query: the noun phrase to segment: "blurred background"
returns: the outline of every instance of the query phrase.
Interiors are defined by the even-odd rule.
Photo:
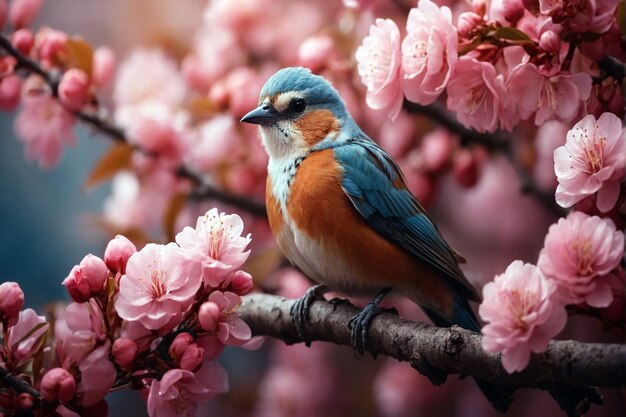
[[[114,50],[121,73],[126,58],[145,48],[156,48],[179,67],[199,62],[205,72],[194,77],[192,69],[186,72],[187,88],[185,110],[208,138],[203,145],[216,154],[215,161],[192,161],[212,174],[216,186],[262,202],[266,158],[253,129],[232,123],[255,104],[261,85],[272,71],[287,65],[309,65],[335,82],[359,124],[400,163],[411,187],[435,219],[451,246],[468,259],[464,271],[478,288],[516,259],[535,262],[548,228],[559,216],[535,196],[521,193],[517,171],[506,158],[479,148],[459,148],[458,138],[438,130],[435,122],[403,111],[394,122],[364,106],[364,90],[355,71],[354,52],[376,16],[393,17],[401,28],[412,2],[399,0],[366,10],[347,10],[340,1],[245,0],[240,2],[187,0],[117,0],[99,1],[55,0],[46,2],[33,28],[47,26],[84,37],[94,47],[105,45]],[[315,342],[312,347],[286,346],[280,341],[267,340],[263,348],[254,352],[230,349],[220,359],[229,372],[231,391],[205,405],[206,414],[225,416],[489,416],[496,415],[471,381],[451,376],[446,384],[436,388],[407,364],[384,358],[355,358],[351,349]],[[13,134],[13,114],[2,113],[0,149],[0,278],[19,282],[25,292],[27,306],[40,310],[49,302],[69,299],[60,283],[87,252],[101,256],[111,234],[140,227],[120,223],[120,215],[103,207],[131,199],[119,178],[85,191],[85,179],[111,143],[108,139],[79,124],[77,146],[66,148],[58,165],[45,171],[25,160],[23,146]],[[276,269],[281,262],[264,220],[214,201],[191,202],[176,218],[176,231],[215,204],[225,211],[240,213],[254,240],[249,268],[259,289],[296,297],[306,289],[307,281],[291,268]],[[553,191],[556,183],[552,169],[552,153],[569,127],[553,122],[527,134],[534,139],[531,175],[546,194]],[[558,407],[546,392],[517,391],[510,416],[561,415]],[[623,333],[602,331],[599,324],[591,318],[572,317],[561,337],[585,341],[623,342]],[[126,392],[109,396],[110,416],[147,415],[143,401],[136,393]],[[619,390],[605,390],[605,406],[592,408],[589,416],[626,416],[626,406]],[[138,241],[164,241],[168,239],[160,224],[167,201],[154,205],[153,222],[140,224],[145,232]],[[98,96],[105,107],[119,106],[120,89],[127,88],[118,80]],[[409,302],[397,306],[403,316],[421,320],[425,317]],[[226,128],[208,123],[228,114]],[[460,2],[451,4],[455,14],[468,4]],[[150,77],[151,67],[144,67],[145,77]],[[219,142],[237,143],[228,147]]]

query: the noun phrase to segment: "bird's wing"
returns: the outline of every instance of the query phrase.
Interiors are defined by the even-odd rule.
[[[371,227],[391,241],[408,251],[419,259],[430,264],[444,276],[450,279],[453,286],[464,296],[473,301],[478,301],[479,297],[475,289],[466,279],[457,264],[456,255],[445,241],[438,230],[425,211],[407,188],[399,168],[384,151],[372,142],[359,140],[350,142],[334,148],[336,158],[344,169],[342,187],[356,209]]]

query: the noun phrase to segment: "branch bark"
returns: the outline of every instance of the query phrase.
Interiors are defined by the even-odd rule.
[[[457,327],[439,328],[423,323],[409,321],[385,312],[374,319],[369,330],[369,345],[365,348],[374,356],[381,354],[407,362],[421,373],[430,378],[433,383],[442,384],[448,374],[471,375],[491,382],[512,391],[521,388],[534,388],[563,391],[564,386],[574,391],[584,390],[591,385],[601,387],[616,387],[626,384],[626,345],[593,343],[584,343],[573,341],[551,341],[545,353],[533,355],[529,364],[522,372],[509,374],[502,368],[499,355],[486,352],[481,348],[481,335]],[[294,300],[266,294],[253,294],[244,297],[244,304],[238,310],[241,318],[251,327],[253,334],[269,336],[283,340],[288,344],[299,343],[305,341],[297,333],[289,313]],[[317,301],[311,305],[309,324],[305,327],[303,336],[309,341],[326,341],[341,345],[352,346],[348,321],[359,309],[347,303],[333,303]]]

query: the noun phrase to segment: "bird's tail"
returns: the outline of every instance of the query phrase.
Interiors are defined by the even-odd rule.
[[[452,322],[433,310],[426,308],[422,308],[426,314],[435,325],[439,327],[449,327],[455,324],[463,328],[480,333],[481,329],[477,319],[467,300],[455,294],[454,298],[453,313],[453,320]],[[512,400],[510,391],[506,390],[483,379],[474,377],[477,385],[483,394],[497,411],[503,413],[507,411],[511,404]]]

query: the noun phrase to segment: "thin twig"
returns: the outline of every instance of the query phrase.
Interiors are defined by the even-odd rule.
[[[0,383],[8,387],[12,388],[19,393],[27,393],[36,398],[40,398],[40,393],[32,387],[29,383],[22,379],[11,373],[6,369],[0,365]]]

